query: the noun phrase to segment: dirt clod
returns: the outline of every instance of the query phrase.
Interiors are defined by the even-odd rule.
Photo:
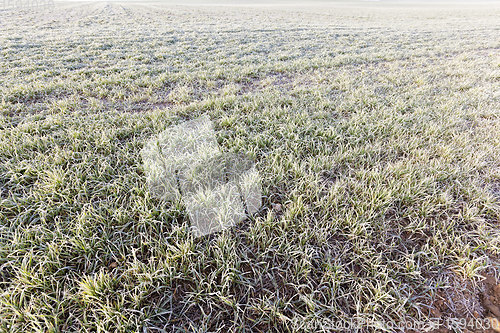
[[[473,327],[468,327],[469,332],[500,332],[500,287],[496,278],[491,274],[484,274],[485,279],[476,283],[462,279],[455,275],[447,275],[448,287],[439,292],[436,299],[432,305],[430,313],[433,318],[439,318],[444,323],[456,320],[465,320],[469,323],[474,323]],[[452,332],[449,327],[440,327],[436,332]],[[485,327],[481,324],[490,324]]]
[[[496,332],[500,333],[500,323],[499,319],[490,317],[488,317],[489,323],[490,321],[490,326],[493,331]]]

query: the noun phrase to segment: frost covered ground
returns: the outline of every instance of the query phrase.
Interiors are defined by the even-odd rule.
[[[6,331],[211,331],[326,330],[358,318],[366,332],[391,321],[499,317],[499,296],[500,214],[500,4],[494,3],[400,4],[382,1],[275,5],[177,5],[162,3],[58,3],[54,9],[0,11],[0,328]],[[221,151],[251,155],[262,178],[263,208],[259,214],[223,232],[198,239],[189,230],[189,220],[181,203],[164,203],[149,194],[140,152],[149,139],[173,125],[205,115],[213,122]]]

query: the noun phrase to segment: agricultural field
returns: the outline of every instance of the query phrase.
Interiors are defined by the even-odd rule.
[[[361,1],[251,3],[222,1],[217,3],[117,2],[56,2],[55,8],[0,10],[0,330],[7,332],[258,332],[407,331],[422,332],[424,328],[403,328],[393,325],[439,322],[439,332],[453,331],[450,322],[473,319],[469,332],[496,331],[485,326],[500,318],[500,2],[365,2]],[[262,206],[259,212],[230,229],[195,238],[183,204],[155,199],[147,187],[141,152],[146,142],[170,126],[206,115],[213,123],[221,151],[250,155],[262,179]]]

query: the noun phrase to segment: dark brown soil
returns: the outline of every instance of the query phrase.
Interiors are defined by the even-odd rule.
[[[500,326],[495,329],[491,328],[499,323],[500,319],[500,281],[492,274],[483,274],[485,279],[477,283],[473,283],[469,281],[461,279],[455,276],[450,280],[450,287],[443,291],[439,292],[434,302],[431,306],[431,311],[432,317],[440,319],[441,327],[433,332],[440,333],[453,332],[453,323],[464,332],[487,332],[496,333],[500,332]]]

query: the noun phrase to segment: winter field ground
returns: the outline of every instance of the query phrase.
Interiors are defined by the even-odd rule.
[[[75,331],[101,332],[242,331],[326,331],[354,331],[412,331],[388,325],[439,322],[444,333],[453,320],[473,319],[469,331],[481,331],[500,316],[500,3],[331,2],[229,5],[227,1],[216,4],[120,3],[56,3],[55,9],[0,10],[0,330],[8,332],[42,332]],[[262,177],[263,206],[258,214],[225,231],[197,239],[190,231],[184,207],[179,202],[167,203],[153,198],[147,189],[140,151],[149,138],[171,125],[204,115],[213,120],[220,149],[252,156]]]

